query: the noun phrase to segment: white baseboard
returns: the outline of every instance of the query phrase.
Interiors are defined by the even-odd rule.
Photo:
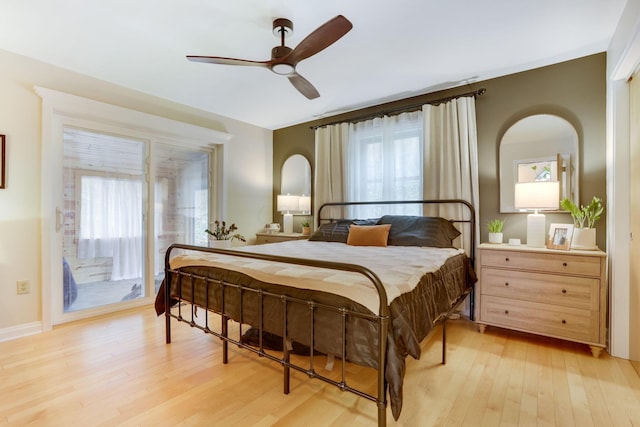
[[[7,328],[0,329],[0,342],[5,341],[11,340],[30,335],[38,334],[42,332],[42,324],[39,320],[38,322],[34,322],[15,326]]]

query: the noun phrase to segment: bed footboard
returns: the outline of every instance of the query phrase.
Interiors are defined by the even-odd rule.
[[[389,316],[389,309],[386,292],[379,278],[369,269],[360,265],[275,256],[175,244],[166,251],[164,288],[166,339],[167,344],[171,342],[171,319],[186,323],[222,340],[223,364],[228,362],[228,343],[248,350],[283,366],[283,393],[288,394],[290,390],[290,370],[293,369],[347,391],[375,402],[378,409],[378,426],[386,426],[387,384],[385,377],[386,350]],[[327,304],[311,299],[303,299],[241,283],[218,278],[213,278],[170,267],[170,260],[174,250],[207,252],[346,271],[361,274],[369,280],[378,292],[380,308],[378,313]],[[363,322],[372,323],[377,334],[377,357],[373,365],[377,372],[377,389],[374,395],[350,385],[347,380],[346,363],[355,354],[349,348],[348,330],[353,329],[354,325]],[[316,370],[317,323],[327,322],[329,318],[339,320],[332,322],[332,329],[340,331],[334,343],[339,343],[339,350],[331,352],[340,360],[341,370],[338,380],[329,377]],[[296,338],[309,348],[308,365],[303,366],[292,361],[290,356],[291,344],[292,316],[288,313],[303,310],[307,312],[306,339],[297,334]],[[282,354],[267,351],[264,346],[264,336],[267,332],[282,337]],[[245,328],[243,324],[258,329],[258,345],[254,346],[243,342],[242,338]],[[272,304],[277,300],[280,307],[276,320],[267,315],[266,305]],[[238,323],[238,338],[232,337],[229,333],[229,319]],[[206,296],[203,301],[193,301],[198,287],[203,288]],[[219,330],[213,329],[211,312],[220,317]],[[170,293],[177,282],[178,295]],[[215,304],[210,303],[214,292],[217,296]]]

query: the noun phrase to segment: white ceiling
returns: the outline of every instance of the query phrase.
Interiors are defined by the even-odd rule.
[[[146,93],[270,129],[275,129],[363,107],[487,79],[605,51],[627,0],[312,0],[1,0],[0,5],[0,48]],[[298,64],[297,71],[314,85],[321,94],[315,101],[306,99],[283,77],[261,68],[206,64],[186,61],[185,55],[205,55],[257,60],[270,60],[270,50],[280,42],[272,33],[272,19],[279,17],[292,19],[295,33],[285,43],[292,48],[319,26],[340,13],[353,22],[353,29],[332,46]]]

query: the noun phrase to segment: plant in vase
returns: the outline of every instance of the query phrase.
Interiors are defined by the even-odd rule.
[[[503,243],[503,233],[502,233],[505,220],[501,219],[492,219],[487,223],[487,227],[489,235],[489,243]]]
[[[232,239],[237,239],[243,242],[247,242],[246,241],[245,237],[237,233],[233,233],[238,230],[237,226],[233,223],[227,227],[226,222],[217,220],[213,222],[214,226],[213,230],[207,229],[204,231],[209,235],[211,242],[211,246],[216,247],[230,247]]]
[[[310,223],[308,220],[304,220],[301,224],[302,228],[302,234],[305,235],[309,235],[310,233]]]
[[[594,227],[597,220],[599,220],[604,211],[604,207],[600,198],[594,196],[588,205],[581,205],[579,208],[572,200],[565,198],[560,202],[560,206],[571,214],[574,222],[574,227],[573,238],[571,243],[571,247],[577,249],[589,249],[587,250],[597,249],[596,242],[596,231]]]

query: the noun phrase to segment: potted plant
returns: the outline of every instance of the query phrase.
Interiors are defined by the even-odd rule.
[[[599,220],[604,211],[604,207],[600,198],[594,196],[588,205],[581,205],[579,208],[572,200],[565,198],[560,202],[560,206],[571,214],[574,222],[574,227],[573,238],[571,243],[571,247],[576,249],[591,250],[597,249],[596,242],[596,231],[594,227],[596,221]]]
[[[489,243],[503,243],[503,233],[502,233],[505,220],[501,219],[492,219],[487,223],[487,227],[489,234]]]
[[[305,220],[301,223],[302,229],[302,234],[305,235],[309,235],[310,233],[310,224],[309,220]]]
[[[214,226],[213,230],[206,229],[205,232],[209,235],[211,247],[224,248],[229,248],[233,239],[237,239],[243,242],[246,242],[245,237],[239,234],[234,232],[238,230],[237,226],[233,223],[227,227],[226,222],[217,220],[213,222]]]

